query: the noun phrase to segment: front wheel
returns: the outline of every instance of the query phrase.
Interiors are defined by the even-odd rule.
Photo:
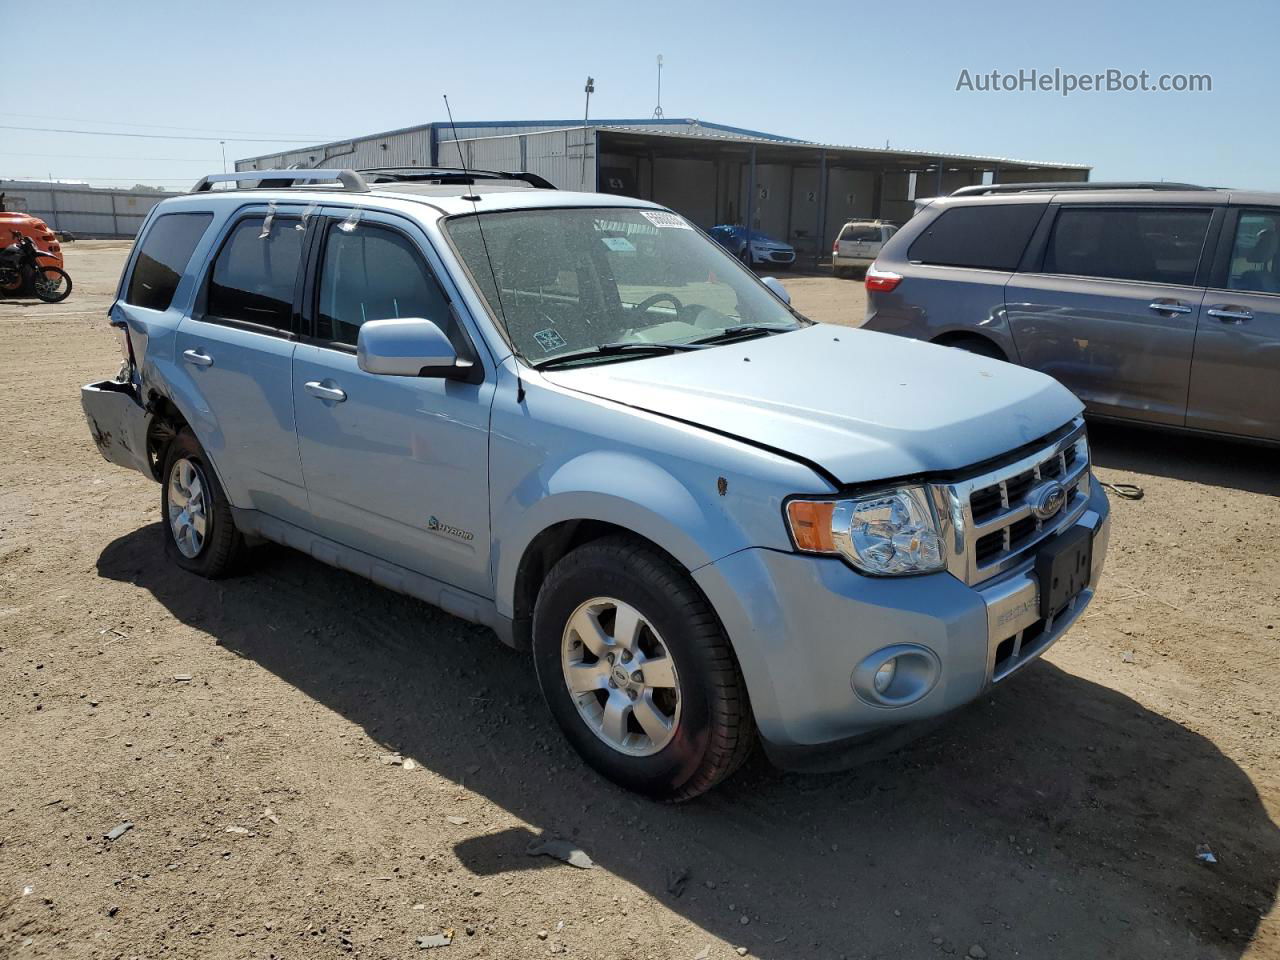
[[[33,280],[33,290],[37,298],[45,302],[54,303],[64,301],[72,291],[72,281],[69,275],[64,270],[54,267],[39,267],[34,271]]]
[[[636,539],[617,535],[593,541],[570,553],[555,565],[540,590],[534,611],[533,652],[538,680],[550,710],[574,748],[597,771],[622,786],[662,801],[686,800],[703,793],[732,773],[748,755],[756,735],[746,690],[735,656],[718,618],[685,573],[661,552]]]

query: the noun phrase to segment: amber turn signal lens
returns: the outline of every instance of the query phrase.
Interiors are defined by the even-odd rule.
[[[828,501],[794,500],[787,504],[788,519],[793,538],[798,549],[809,552],[824,553],[836,552],[832,534],[832,518],[836,503]]]

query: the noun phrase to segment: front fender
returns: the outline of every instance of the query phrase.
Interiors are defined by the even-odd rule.
[[[513,616],[513,598],[518,567],[526,549],[541,532],[572,519],[601,521],[625,528],[655,543],[691,571],[713,561],[725,545],[717,543],[726,532],[709,530],[704,508],[675,476],[634,454],[600,449],[574,457],[545,478],[531,474],[514,491],[501,523],[495,523],[495,529],[503,532],[495,544],[497,605],[503,616]]]

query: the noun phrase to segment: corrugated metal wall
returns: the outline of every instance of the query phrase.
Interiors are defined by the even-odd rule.
[[[6,205],[9,210],[18,210],[37,216],[56,230],[69,231],[78,237],[131,238],[135,236],[144,218],[153,206],[174,193],[123,190],[33,181],[0,180],[0,192],[6,193]]]
[[[469,139],[460,137],[456,142],[441,131],[439,146],[440,164],[458,165],[457,142],[462,144],[469,167],[517,172],[530,172],[540,175],[562,190],[595,190],[595,162],[596,127],[576,127],[525,133],[513,133]]]

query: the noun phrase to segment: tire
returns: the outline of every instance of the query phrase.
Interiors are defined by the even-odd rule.
[[[70,276],[63,269],[52,267],[37,267],[32,276],[32,289],[37,298],[45,302],[54,303],[63,301],[70,295],[73,285]]]
[[[233,574],[240,566],[246,549],[243,538],[235,525],[229,504],[205,453],[189,428],[183,428],[166,447],[161,485],[161,518],[163,523],[166,556],[182,568],[210,579],[217,579]],[[199,503],[198,511],[193,511],[191,504]],[[184,537],[180,532],[184,527],[188,531]]]
[[[533,654],[538,681],[552,714],[575,750],[596,771],[625,788],[661,801],[683,801],[701,795],[735,771],[748,756],[756,738],[746,687],[732,649],[717,616],[686,574],[661,552],[636,538],[620,535],[592,541],[566,555],[552,568],[538,594],[533,617]],[[611,642],[628,632],[619,628],[629,612],[641,622],[631,644]],[[569,689],[569,671],[579,677],[576,694]],[[655,727],[654,714],[667,723]],[[628,648],[637,651],[626,662]]]
[[[749,248],[745,248],[738,254],[738,259],[749,269],[753,269],[754,267],[753,259],[751,254]]]

